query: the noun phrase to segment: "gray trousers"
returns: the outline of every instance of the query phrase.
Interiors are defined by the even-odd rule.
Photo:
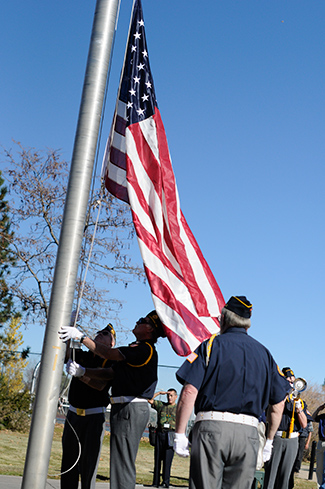
[[[317,480],[319,487],[319,489],[324,489],[325,487],[325,442],[320,440],[319,440],[317,444],[316,459],[316,470]]]
[[[134,489],[136,482],[136,470],[135,463],[140,441],[149,419],[149,406],[148,402],[116,404],[111,405],[110,424],[111,428],[110,447],[110,489]]]
[[[190,469],[190,489],[251,489],[255,473],[259,443],[257,428],[250,426],[236,423],[220,421],[213,421],[203,420],[195,423],[192,433],[192,443]]]
[[[265,468],[264,489],[288,489],[288,487],[290,476],[296,457],[298,449],[298,437],[290,439],[274,436],[272,455],[270,461],[265,464]]]

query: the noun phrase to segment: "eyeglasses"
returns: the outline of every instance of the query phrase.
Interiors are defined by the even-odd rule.
[[[103,331],[98,331],[96,334],[96,335],[101,334],[104,336],[107,336],[111,334],[112,333],[106,330]]]

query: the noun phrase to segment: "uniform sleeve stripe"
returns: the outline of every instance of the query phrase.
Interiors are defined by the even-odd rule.
[[[153,353],[153,347],[147,342],[145,343],[149,346],[150,350],[150,353],[148,358],[143,364],[139,365],[134,365],[130,363],[126,363],[130,366],[133,367],[142,367],[147,364],[148,364],[152,357]]]

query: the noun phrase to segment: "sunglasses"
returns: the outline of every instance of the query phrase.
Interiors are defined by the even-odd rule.
[[[142,317],[135,323],[138,324],[146,324],[151,325],[151,324],[150,320],[146,319]]]
[[[112,334],[112,333],[106,330],[104,331],[98,331],[96,334],[96,335],[101,334],[104,336],[108,336],[108,335]]]

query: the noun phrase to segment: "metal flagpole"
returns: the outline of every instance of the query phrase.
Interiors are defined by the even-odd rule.
[[[69,325],[75,289],[85,220],[86,215],[104,97],[110,56],[114,34],[119,0],[97,0],[78,121],[72,158],[68,188],[57,256],[48,317],[43,346],[38,386],[34,406],[22,484],[22,489],[45,489],[46,483],[63,366],[65,347],[58,336],[58,331],[62,325]]]

